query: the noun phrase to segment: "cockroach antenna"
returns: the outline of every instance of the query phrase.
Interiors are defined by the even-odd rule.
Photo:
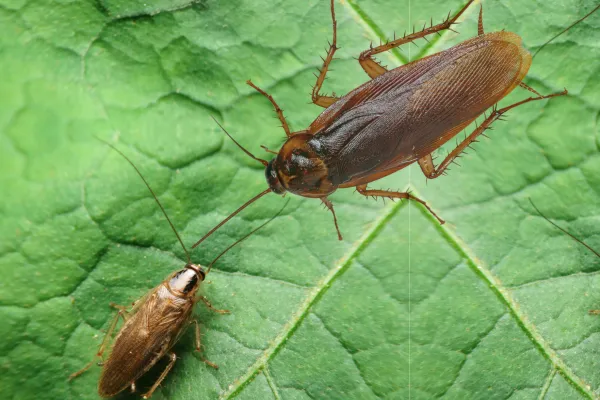
[[[119,154],[131,165],[142,180],[154,198],[177,238],[183,249],[186,255],[186,260],[188,264],[191,262],[190,254],[183,242],[178,232],[165,210],[155,193],[150,186],[142,174],[133,162],[122,152],[112,144],[100,138],[96,137],[96,139],[102,142],[111,148]]]
[[[249,237],[269,223],[271,222],[282,213],[289,203],[291,199],[288,199],[280,210],[268,220],[235,242],[229,246],[224,250],[215,258],[211,262],[207,267],[206,274],[208,274],[215,263],[226,253],[232,248]]]
[[[192,249],[194,249],[208,237],[219,228],[244,209],[251,204],[265,195],[271,192],[272,190],[268,188],[251,199],[245,203],[235,211],[213,228],[192,246]]]
[[[600,4],[599,4],[587,14],[583,17],[576,21],[566,28],[557,34],[546,42],[540,47],[536,50],[532,57],[533,58],[547,45],[566,32],[576,25],[583,21],[584,20],[599,9],[600,8]]]
[[[530,197],[529,200],[532,205],[539,215],[555,227],[570,237],[574,240],[582,245],[591,251],[600,258],[600,253],[595,250],[584,242],[576,237],[565,229],[561,227],[557,224],[552,221],[543,214],[541,212],[536,206],[531,199]]]
[[[215,121],[215,122],[228,137],[243,151],[254,160],[258,161],[266,167],[269,164],[266,160],[259,158],[255,156],[235,140],[213,116],[210,117]]]

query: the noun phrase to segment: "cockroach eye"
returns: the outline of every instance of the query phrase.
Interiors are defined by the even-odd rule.
[[[265,176],[270,188],[273,192],[277,194],[281,194],[285,193],[286,189],[282,186],[277,174],[276,170],[273,166],[275,159],[272,159],[268,164],[265,170]]]

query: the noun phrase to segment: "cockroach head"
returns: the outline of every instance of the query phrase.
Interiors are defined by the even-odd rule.
[[[201,266],[193,264],[186,264],[185,268],[175,273],[171,278],[168,283],[171,290],[182,294],[186,296],[194,296],[199,287],[200,283],[205,280],[205,272]]]
[[[287,191],[307,197],[323,197],[333,192],[336,188],[330,180],[328,168],[319,152],[319,142],[314,140],[313,134],[300,133],[289,138],[282,146],[276,158],[269,163],[265,171],[267,180],[272,191],[281,194]]]
[[[265,169],[265,174],[267,182],[272,192],[277,194],[282,195],[286,192],[286,190],[281,183],[278,177],[277,172],[273,165],[276,159],[277,158],[273,158],[268,164]]]

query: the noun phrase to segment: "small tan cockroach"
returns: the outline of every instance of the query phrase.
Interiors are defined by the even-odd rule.
[[[196,247],[209,235],[253,202],[270,192],[281,195],[290,192],[303,197],[319,199],[332,213],[338,239],[342,239],[332,203],[327,197],[338,189],[354,187],[362,196],[418,201],[443,223],[424,201],[409,193],[367,188],[371,183],[417,162],[426,178],[433,179],[443,175],[450,164],[497,120],[501,120],[509,110],[530,102],[566,95],[568,90],[544,96],[523,82],[533,59],[517,34],[505,31],[484,33],[482,7],[479,12],[478,35],[450,48],[389,70],[378,63],[373,56],[451,28],[474,0],[470,0],[452,17],[448,16],[442,23],[428,27],[364,51],[358,57],[359,64],[371,79],[341,97],[322,95],[321,90],[330,64],[337,49],[337,25],[333,0],[330,0],[333,37],[312,91],[312,103],[325,109],[306,129],[293,132],[289,127],[282,110],[270,95],[251,82],[246,81],[272,104],[288,139],[270,162],[257,158],[226,133],[246,154],[264,165],[268,188],[248,201],[211,230],[191,248]],[[483,121],[436,166],[432,154],[488,110]],[[496,105],[518,86],[534,95],[500,109]],[[567,30],[596,11],[597,7]]]
[[[186,254],[187,260],[184,268],[171,274],[161,283],[135,302],[131,310],[127,311],[126,307],[110,304],[119,311],[112,320],[95,357],[101,359],[115,330],[120,317],[124,318],[124,323],[114,339],[109,356],[106,360],[99,363],[103,368],[98,385],[98,392],[101,397],[112,397],[129,387],[135,392],[135,382],[162,358],[167,356],[170,362],[152,386],[142,397],[146,399],[150,397],[176,363],[176,355],[171,349],[191,322],[195,324],[195,342],[196,351],[201,351],[201,337],[198,321],[192,318],[192,311],[196,303],[201,300],[213,311],[224,314],[230,311],[215,309],[205,297],[196,295],[200,285],[204,281],[212,266],[222,255],[260,229],[280,214],[283,208],[273,217],[228,247],[211,262],[206,270],[200,265],[191,263],[189,253],[176,229],[159,200],[141,173],[129,158],[111,144],[104,142],[122,156],[132,165],[147,187],[163,213]],[[69,376],[69,380],[79,376],[93,365],[94,359],[83,368]],[[216,364],[202,358],[205,363],[217,369]]]

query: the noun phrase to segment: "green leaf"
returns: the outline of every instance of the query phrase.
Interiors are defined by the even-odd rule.
[[[416,165],[372,184],[377,188],[412,188],[449,222],[441,227],[422,207],[404,203],[378,203],[345,189],[332,195],[345,241],[337,241],[331,216],[318,201],[293,196],[283,215],[218,261],[202,291],[216,307],[232,310],[230,315],[216,315],[199,305],[195,313],[202,325],[204,356],[219,365],[219,370],[210,369],[194,351],[191,331],[176,345],[177,363],[153,398],[170,400],[226,398],[251,399],[583,399],[600,397],[600,318],[587,312],[600,306],[600,260],[543,220],[528,203],[530,197],[546,215],[600,250],[600,140],[597,129],[600,107],[600,14],[594,15],[545,47],[536,57],[525,82],[543,94],[569,88],[569,96],[518,106],[503,122],[446,176],[427,183]],[[0,391],[2,399],[96,399],[97,366],[70,383],[66,378],[91,360],[112,317],[111,302],[128,305],[185,263],[185,255],[140,179],[126,162],[94,137],[109,140],[135,160],[189,245],[242,203],[265,188],[262,168],[228,141],[210,117],[215,116],[244,146],[259,154],[261,143],[276,150],[285,139],[269,103],[244,83],[249,79],[275,96],[294,130],[304,129],[322,110],[309,103],[309,90],[332,29],[327,0],[273,2],[264,0],[200,1],[5,1],[0,2],[0,187],[0,321]],[[323,90],[342,94],[368,79],[353,57],[380,40],[443,18],[462,1],[350,0],[336,3],[340,51]],[[526,47],[533,51],[595,6],[593,0],[485,2],[485,31],[508,30],[522,35]],[[206,265],[224,248],[272,216],[284,201],[270,194],[236,217],[191,254],[194,261]],[[446,48],[476,34],[477,5],[467,10],[457,35],[452,32],[380,56],[389,67]],[[137,384],[144,389],[160,374],[160,366]],[[530,95],[518,88],[502,104]]]

